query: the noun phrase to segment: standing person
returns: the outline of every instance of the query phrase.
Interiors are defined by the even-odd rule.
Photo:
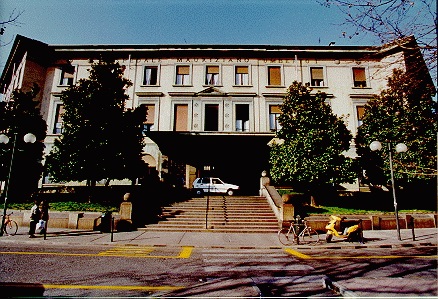
[[[41,214],[39,207],[39,201],[36,199],[34,199],[34,204],[31,209],[30,221],[29,236],[30,238],[34,238],[35,236],[35,234],[36,226],[39,220],[40,220]]]
[[[44,234],[46,233],[47,225],[49,218],[49,205],[47,201],[47,199],[43,199],[41,207],[41,218],[44,222],[44,227],[41,231],[40,234]]]

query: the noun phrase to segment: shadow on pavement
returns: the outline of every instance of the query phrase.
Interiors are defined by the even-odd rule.
[[[4,282],[0,282],[0,292],[3,298],[13,298],[22,297],[26,298],[43,297],[44,292],[45,290],[43,284],[27,283],[20,283]]]

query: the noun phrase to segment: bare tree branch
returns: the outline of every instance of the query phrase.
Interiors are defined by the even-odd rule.
[[[353,38],[360,35],[373,35],[378,43],[391,43],[409,36],[415,36],[419,47],[432,76],[436,81],[437,57],[437,23],[436,0],[316,0],[321,4],[329,8],[334,7],[338,8],[345,16],[344,22],[340,24],[348,28],[341,34],[346,38]]]

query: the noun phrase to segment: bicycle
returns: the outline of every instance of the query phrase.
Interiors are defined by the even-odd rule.
[[[320,240],[318,232],[309,226],[307,224],[307,220],[302,223],[292,221],[289,228],[283,228],[279,230],[278,235],[279,241],[284,245],[292,245],[295,241],[297,244],[308,244],[313,245],[318,244]],[[298,235],[296,230],[302,228]]]
[[[13,212],[10,213],[5,215],[6,217],[4,221],[4,232],[8,235],[12,235],[12,236],[16,234],[18,229],[18,225],[17,222],[9,218],[11,214],[12,216]]]

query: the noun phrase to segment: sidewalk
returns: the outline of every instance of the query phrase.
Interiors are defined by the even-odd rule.
[[[111,245],[109,246],[122,245],[153,246],[189,246],[201,248],[279,248],[285,247],[278,240],[276,233],[229,233],[211,232],[207,231],[203,232],[162,232],[141,230],[126,232],[102,233],[98,231],[60,228],[49,228],[45,241],[43,235],[39,235],[35,238],[30,238],[27,234],[28,227],[20,227],[15,236],[6,236],[0,237],[0,244],[4,242],[23,243],[32,243],[82,245],[86,246],[93,245]],[[332,249],[341,248],[369,248],[373,247],[388,248],[426,246],[438,246],[438,228],[423,228],[415,230],[415,241],[413,240],[412,231],[408,229],[401,229],[401,242],[398,239],[396,230],[370,230],[364,231],[365,244],[361,244],[357,242],[346,242],[343,240],[334,238],[331,243],[326,243],[324,239],[321,243],[313,246],[315,248],[328,248]],[[312,247],[309,245],[296,245],[292,247],[303,248],[307,248]],[[321,240],[326,236],[322,235]]]
[[[102,233],[98,231],[49,228],[46,241],[42,235],[30,239],[27,234],[28,227],[21,227],[16,236],[6,236],[0,237],[0,246],[7,244],[47,244],[63,246],[121,246],[125,245],[136,246],[172,246],[176,247],[189,246],[196,248],[226,248],[249,249],[253,248],[280,249],[285,247],[278,240],[276,233],[227,233],[205,232],[161,232],[140,230],[129,232]],[[415,280],[392,278],[384,278],[374,279],[357,277],[337,282],[323,275],[317,277],[305,276],[290,280],[291,288],[295,290],[313,288],[329,291],[329,289],[344,297],[358,297],[393,296],[403,294],[403,296],[423,296],[427,294],[438,295],[438,290],[436,282],[428,280]],[[297,250],[307,250],[311,248],[330,249],[351,249],[360,250],[364,248],[394,248],[438,245],[438,228],[423,228],[415,230],[415,242],[412,238],[412,231],[405,229],[401,230],[402,241],[398,241],[397,230],[374,230],[364,231],[365,244],[349,243],[342,240],[326,243],[324,239],[320,244],[312,246],[306,245],[290,246]],[[215,295],[236,297],[237,294],[247,295],[254,293],[254,282],[241,285],[241,289],[237,290],[229,287],[229,279],[208,284],[203,283],[185,290],[182,294],[188,295],[200,293],[205,296]],[[218,289],[223,291],[217,293]],[[327,294],[321,291],[324,296]]]

